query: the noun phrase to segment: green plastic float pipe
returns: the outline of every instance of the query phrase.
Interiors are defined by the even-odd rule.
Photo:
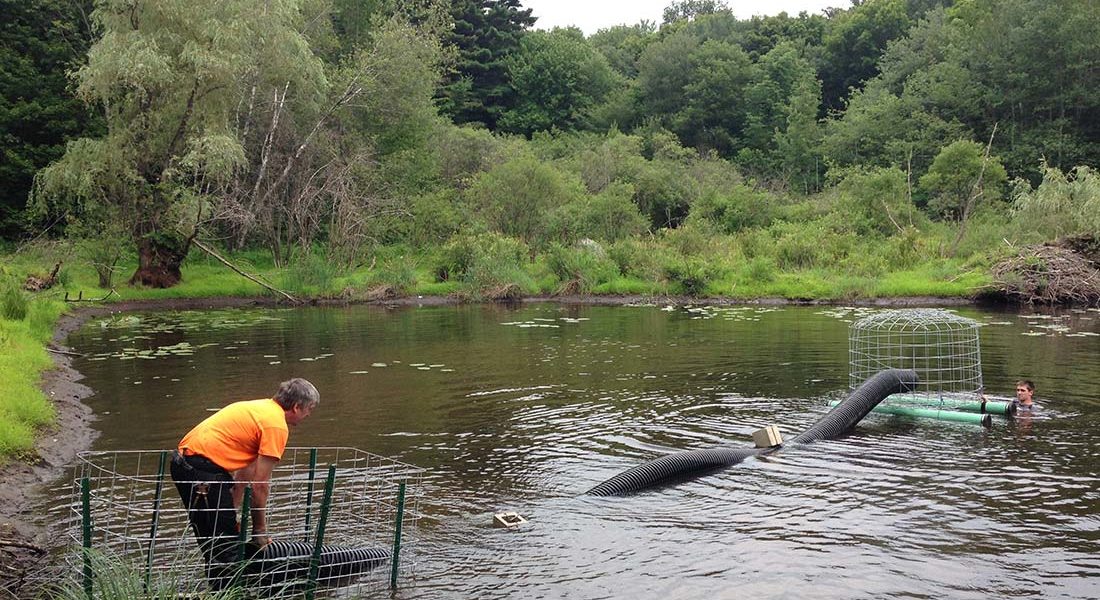
[[[313,554],[311,558],[308,582],[305,596],[306,600],[313,600],[316,591],[325,529],[330,508],[335,481],[335,465],[329,465],[328,474],[321,506]]]
[[[317,448],[311,448],[310,453],[308,479],[306,499],[305,518],[305,529],[304,542],[308,544],[311,531],[310,523],[311,517],[311,512],[312,496],[314,488],[315,472],[316,468],[317,452]]]
[[[1016,412],[1013,402],[997,401],[967,400],[955,399],[948,397],[942,398],[914,395],[895,395],[887,397],[883,402],[887,404],[895,403],[918,406],[936,406],[951,410],[979,413],[985,413],[1010,416]]]
[[[395,589],[397,585],[402,529],[406,489],[406,482],[402,480],[399,486],[397,503],[396,507],[395,528],[393,550],[391,560],[391,574],[390,583],[391,589]]]
[[[83,584],[86,597],[91,600],[93,593],[93,575],[91,562],[92,530],[90,502],[90,481],[88,477],[83,477],[81,481],[82,520],[83,554]]]
[[[871,410],[875,413],[925,418],[937,420],[980,424],[984,426],[991,426],[992,420],[990,415],[986,414],[916,407],[904,407],[893,405],[884,405],[880,404]],[[829,406],[836,406],[841,401],[832,401]]]
[[[144,591],[148,592],[151,580],[151,574],[156,540],[159,524],[159,510],[162,498],[167,451],[163,451],[160,453],[153,509],[153,513],[149,537],[149,547],[147,552],[146,565],[144,584]]]

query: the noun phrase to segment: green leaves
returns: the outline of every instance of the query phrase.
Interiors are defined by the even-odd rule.
[[[983,146],[968,140],[960,140],[945,147],[936,157],[928,172],[919,179],[919,188],[928,195],[928,209],[931,214],[959,221],[966,215],[968,204],[974,202],[988,203],[997,200],[1007,179],[1007,173],[996,156],[983,157]]]
[[[500,128],[506,131],[526,134],[556,128],[566,130],[587,128],[590,123],[592,109],[601,103],[619,82],[604,56],[591,47],[576,30],[555,29],[551,32],[536,31],[526,35],[521,42],[519,51],[508,59],[508,72],[513,89],[513,106],[504,112],[499,122]]]
[[[1044,239],[1054,239],[1071,236],[1090,236],[1100,240],[1100,174],[1090,167],[1080,166],[1067,173],[1043,164],[1043,181],[1034,190],[1026,182],[1018,181],[1014,209],[1024,233],[1037,233]]]

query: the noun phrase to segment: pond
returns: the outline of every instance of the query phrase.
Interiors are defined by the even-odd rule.
[[[1017,377],[1033,378],[1047,418],[1013,421],[997,417],[991,427],[870,415],[846,438],[782,451],[699,479],[628,497],[592,498],[582,492],[624,470],[670,451],[729,443],[751,445],[751,432],[774,423],[790,438],[817,420],[848,387],[848,328],[874,309],[837,307],[608,307],[538,304],[521,306],[375,307],[233,310],[131,314],[90,322],[68,339],[95,395],[87,401],[99,416],[96,450],[169,449],[198,420],[229,401],[269,396],[278,382],[293,376],[309,378],[322,393],[322,405],[290,437],[293,446],[353,446],[427,468],[416,578],[397,591],[397,598],[607,598],[640,597],[877,598],[1100,597],[1100,310],[1006,313],[967,308],[952,310],[980,322],[984,380],[991,393],[1010,396]],[[492,513],[514,509],[530,521],[517,531],[491,528]]]

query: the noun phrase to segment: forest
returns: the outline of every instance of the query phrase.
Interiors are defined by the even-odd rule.
[[[132,298],[183,285],[178,295],[266,293],[246,280],[218,280],[221,256],[243,271],[266,274],[272,288],[298,295],[379,298],[428,293],[480,300],[539,294],[590,293],[827,299],[996,294],[1045,300],[1042,261],[1069,260],[1076,278],[1095,276],[1096,235],[1100,230],[1100,14],[1087,0],[862,0],[843,10],[737,19],[722,0],[673,0],[661,20],[607,28],[588,36],[573,27],[544,31],[520,0],[274,0],[257,12],[252,2],[175,0],[0,0],[5,18],[0,51],[0,219],[6,288],[17,288],[28,273],[64,262],[56,276],[68,288],[111,290]],[[1053,301],[1093,299],[1088,289],[1052,295]]]

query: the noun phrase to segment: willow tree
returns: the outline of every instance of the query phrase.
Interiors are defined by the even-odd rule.
[[[261,90],[277,88],[291,94],[297,111],[316,112],[326,88],[321,61],[314,56],[301,30],[307,19],[300,0],[203,0],[102,0],[91,15],[102,36],[90,49],[87,64],[74,74],[79,97],[102,110],[108,127],[105,137],[70,141],[63,158],[38,174],[33,199],[38,207],[82,215],[111,214],[122,220],[138,250],[139,265],[130,282],[156,287],[169,287],[180,281],[180,266],[189,251],[207,195],[249,162],[245,148],[249,124],[238,117]]]

